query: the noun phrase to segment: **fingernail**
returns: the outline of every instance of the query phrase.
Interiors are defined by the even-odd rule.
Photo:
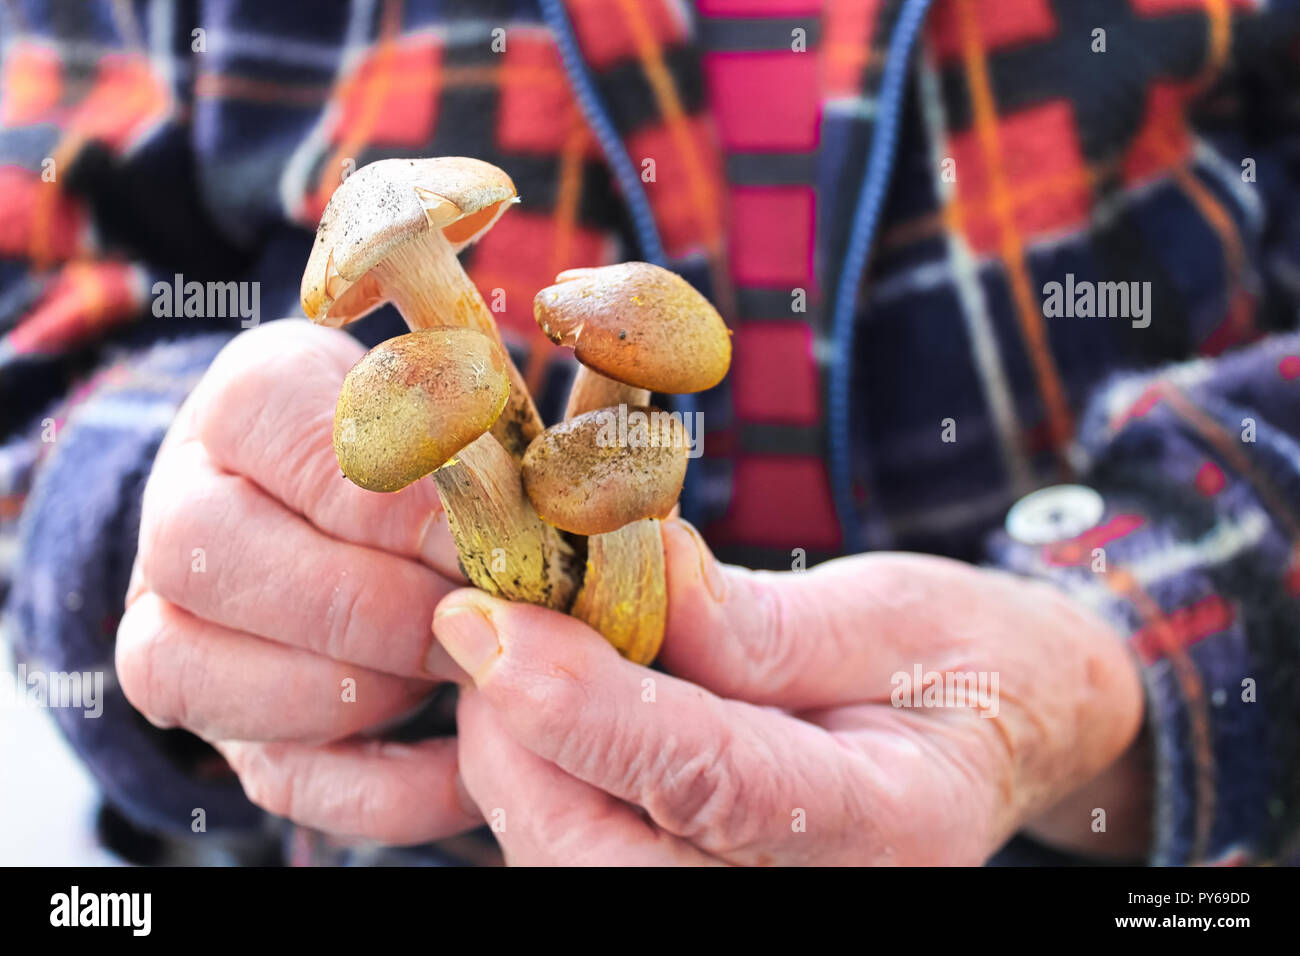
[[[465,785],[461,775],[458,771],[454,779],[454,790],[457,803],[467,816],[474,819],[481,819],[482,814],[470,793]]]
[[[460,604],[446,610],[436,612],[433,623],[435,634],[455,662],[477,682],[482,678],[483,673],[497,658],[502,652],[497,633],[488,617],[477,608],[470,605]]]
[[[461,667],[456,663],[443,645],[435,640],[432,644],[425,662],[425,671],[427,675],[439,681],[450,682],[462,685],[472,685],[473,682]]]
[[[725,601],[727,591],[725,579],[715,557],[714,557],[697,529],[687,521],[680,521],[681,526],[688,532],[696,546],[698,553],[700,575],[706,587],[715,601],[720,604]]]
[[[430,512],[421,530],[419,542],[420,557],[423,562],[457,583],[466,580],[460,569],[458,554],[443,511],[439,509]]]

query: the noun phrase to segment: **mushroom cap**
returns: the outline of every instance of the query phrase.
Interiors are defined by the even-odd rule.
[[[620,425],[620,408],[609,408],[588,412],[548,428],[529,445],[521,464],[524,485],[532,505],[542,519],[564,531],[585,535],[604,534],[643,518],[669,516],[680,494],[687,466],[689,443],[680,416],[645,406],[626,408],[626,427]]]
[[[556,284],[541,290],[534,299],[534,317],[540,329],[556,344],[574,348],[579,363],[622,383],[656,392],[677,394],[701,391],[717,384],[726,375],[731,355],[730,333],[716,309],[688,281],[668,270],[645,262],[630,262],[605,267],[569,270],[558,275]]]
[[[513,182],[502,169],[480,160],[464,157],[436,157],[420,159],[385,159],[368,164],[349,176],[333,193],[320,220],[316,240],[303,275],[300,293],[303,310],[310,319],[326,326],[343,326],[388,301],[370,270],[402,244],[432,228],[440,229],[456,253],[482,236],[517,198]]]
[[[346,375],[336,406],[333,443],[338,461],[345,476],[364,489],[383,492],[396,491],[439,468],[492,426],[506,403],[510,385],[502,348],[481,332],[464,328],[438,328],[417,331],[387,340],[369,351]]]

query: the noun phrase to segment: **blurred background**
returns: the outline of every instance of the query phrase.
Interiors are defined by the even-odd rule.
[[[100,844],[95,835],[99,804],[92,779],[77,760],[47,711],[21,705],[6,696],[0,696],[0,865],[89,866],[120,866],[123,862]],[[13,672],[14,664],[8,642],[0,641],[0,670]]]

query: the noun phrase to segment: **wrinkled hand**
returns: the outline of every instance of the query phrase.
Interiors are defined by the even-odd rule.
[[[241,334],[224,349],[181,410],[156,459],[144,496],[139,552],[117,641],[117,669],[126,697],[158,727],[185,727],[216,745],[232,764],[251,800],[274,812],[328,832],[398,844],[420,842],[464,830],[481,821],[457,784],[455,739],[400,745],[358,737],[408,713],[439,681],[465,677],[433,642],[429,627],[437,601],[463,582],[433,483],[421,481],[395,495],[369,494],[341,478],[332,447],[332,417],[340,382],[364,349],[345,333],[284,320]]]
[[[671,615],[661,661],[674,677],[628,664],[582,623],[553,612],[461,590],[441,603],[433,627],[478,690],[462,692],[458,715],[462,777],[510,862],[524,864],[979,864],[1016,831],[1056,807],[1077,804],[1074,821],[1040,824],[1041,831],[1087,831],[1090,818],[1076,794],[1127,750],[1137,735],[1143,705],[1137,669],[1119,637],[1051,586],[938,558],[886,553],[842,559],[804,573],[755,573],[718,565],[684,524],[664,524]],[[890,702],[919,664],[922,672],[967,673],[997,675],[997,694],[963,707],[899,707]],[[1112,784],[1094,789],[1124,801]]]

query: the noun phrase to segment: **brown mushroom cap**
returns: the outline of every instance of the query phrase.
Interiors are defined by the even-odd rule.
[[[438,157],[421,159],[387,159],[368,164],[349,176],[332,195],[319,223],[317,237],[304,272],[300,293],[305,315],[321,324],[341,327],[388,301],[370,271],[395,249],[432,228],[439,229],[456,252],[470,244],[487,231],[517,198],[512,180],[502,169],[480,160],[464,157]]]
[[[357,485],[372,491],[393,492],[436,470],[491,427],[505,404],[510,387],[503,352],[492,340],[478,331],[461,328],[420,330],[385,341],[366,354],[347,374],[337,401],[334,426],[334,447],[342,472]]]
[[[626,410],[627,429],[620,435],[619,409],[601,409],[569,419],[544,431],[530,444],[521,465],[525,488],[535,510],[545,521],[567,532],[592,536],[614,531],[633,521],[651,517],[666,517],[675,505],[685,477],[689,447],[686,432],[679,417],[644,405]],[[644,427],[638,428],[637,412],[646,416]]]
[[[731,352],[730,333],[716,309],[683,278],[670,271],[648,263],[633,262],[597,268],[568,270],[557,276],[557,283],[541,290],[534,299],[534,316],[539,327],[554,343],[574,348],[576,357],[585,366],[619,382],[657,392],[677,394],[704,390],[719,383],[729,368]]]

